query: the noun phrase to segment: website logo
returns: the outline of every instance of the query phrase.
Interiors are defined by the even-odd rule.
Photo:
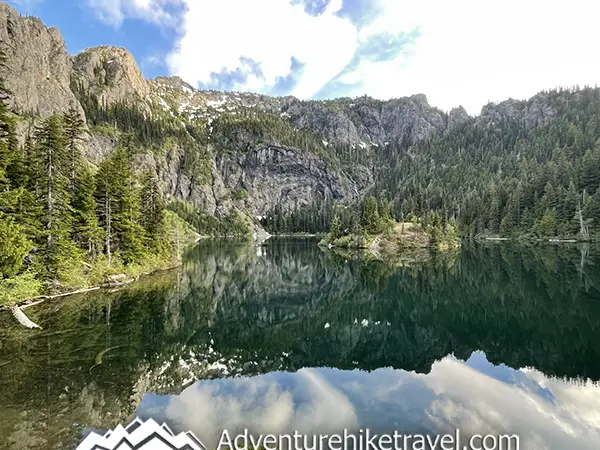
[[[200,440],[190,431],[175,435],[166,424],[160,425],[152,419],[145,421],[137,418],[125,427],[118,425],[114,430],[110,430],[102,435],[93,432],[89,434],[77,448],[77,450],[179,450],[207,450]]]
[[[486,435],[476,434],[463,437],[457,428],[454,434],[435,435],[419,434],[403,434],[396,431],[391,434],[379,434],[363,428],[354,433],[344,429],[342,434],[303,434],[296,431],[280,435],[268,434],[254,435],[246,428],[242,434],[233,435],[227,430],[222,431],[218,444],[212,448],[216,450],[332,450],[514,450],[520,450],[520,439],[518,435]],[[137,418],[125,427],[120,425],[104,434],[90,433],[76,449],[79,450],[207,450],[206,446],[190,431],[175,435],[166,424],[160,425],[151,418],[145,422]]]

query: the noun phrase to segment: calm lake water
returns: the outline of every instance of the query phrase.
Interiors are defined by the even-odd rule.
[[[95,292],[29,308],[27,313],[44,331],[31,331],[18,327],[9,313],[0,313],[0,449],[70,449],[91,429],[104,430],[138,416],[167,422],[175,431],[192,430],[209,447],[217,444],[221,430],[277,433],[296,431],[331,433],[367,427],[378,432],[441,433],[520,433],[522,449],[599,449],[600,441],[600,255],[594,247],[561,246],[513,247],[505,243],[467,246],[455,253],[424,255],[416,261],[395,266],[338,255],[319,249],[311,239],[271,239],[262,246],[207,241],[190,250],[183,268],[147,278],[118,292]]]

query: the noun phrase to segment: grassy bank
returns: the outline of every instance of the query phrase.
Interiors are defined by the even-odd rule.
[[[61,272],[61,278],[49,280],[41,278],[35,266],[16,276],[0,280],[0,309],[6,309],[15,305],[19,305],[36,298],[58,296],[96,287],[106,287],[117,286],[130,283],[145,275],[175,267],[181,264],[181,255],[186,246],[193,244],[198,239],[198,234],[186,223],[173,213],[167,212],[165,216],[165,225],[169,227],[172,239],[162,252],[147,252],[134,262],[126,264],[117,254],[112,257],[110,261],[104,257],[92,259],[84,259],[74,262],[68,269]]]

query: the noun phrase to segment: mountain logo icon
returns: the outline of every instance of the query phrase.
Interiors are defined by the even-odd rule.
[[[90,433],[75,450],[180,450],[207,450],[200,440],[190,431],[175,435],[166,424],[160,425],[151,418],[146,421],[136,418],[125,427],[119,425],[115,428],[101,435],[94,432]]]

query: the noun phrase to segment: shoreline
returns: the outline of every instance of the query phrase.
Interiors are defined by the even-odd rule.
[[[34,322],[25,314],[24,309],[44,303],[49,300],[54,300],[60,298],[97,291],[104,289],[110,289],[110,293],[115,292],[138,281],[143,278],[162,272],[169,271],[181,267],[183,262],[163,268],[158,268],[150,272],[142,273],[134,278],[130,278],[122,282],[114,283],[106,282],[98,285],[57,294],[39,295],[19,302],[13,305],[7,306],[0,306],[0,312],[6,311],[10,311],[15,318],[20,324],[29,329],[42,329],[39,325]]]
[[[597,242],[597,240],[591,239],[563,238],[532,238],[510,237],[476,237],[465,240],[480,242],[507,242],[524,244],[533,243],[547,244],[568,243],[589,244]]]
[[[30,329],[41,329],[41,327],[29,319],[23,310],[26,308],[38,305],[47,301],[106,289],[111,293],[115,292],[138,281],[142,278],[148,277],[158,273],[173,270],[183,265],[183,259],[177,263],[164,267],[158,267],[148,272],[144,272],[134,277],[123,279],[127,274],[117,274],[109,277],[107,281],[97,285],[68,291],[63,293],[39,295],[30,298],[24,299],[12,305],[0,305],[0,312],[7,311],[11,311],[16,320],[22,325]],[[211,238],[210,236],[202,235],[197,235],[196,239],[188,247],[192,247],[202,240]],[[267,232],[266,236],[261,236],[265,241],[271,237]],[[258,241],[257,237],[253,236],[256,243]],[[113,282],[109,281],[112,277]]]
[[[301,233],[278,233],[271,235],[274,237],[291,237],[295,238],[300,237],[317,237],[326,235],[326,233],[303,233],[299,232]]]
[[[460,247],[461,241],[459,236],[454,233],[448,233],[444,230],[439,230],[436,236],[433,231],[424,228],[419,224],[411,222],[395,222],[376,234],[368,234],[363,232],[356,234],[348,234],[336,237],[327,236],[317,244],[329,248],[340,248],[349,250],[353,249],[366,251],[377,258],[392,257],[410,250],[435,249],[442,251]]]
[[[116,274],[106,278],[104,282],[87,287],[54,294],[43,294],[23,299],[12,304],[4,305],[0,305],[0,312],[12,310],[14,307],[25,308],[39,304],[45,301],[94,291],[102,289],[111,289],[120,288],[139,280],[139,279],[156,273],[170,270],[179,267],[184,263],[181,257],[178,262],[164,267],[159,266],[148,272],[143,272],[133,277],[126,278],[126,273]],[[192,247],[202,240],[209,238],[208,236],[196,234],[196,236],[185,245],[185,248]]]
[[[172,270],[183,266],[183,260],[178,263],[165,267],[160,267],[148,272],[141,273],[135,277],[124,279],[125,274],[112,275],[113,282],[109,280],[97,285],[55,294],[40,295],[22,300],[12,305],[0,305],[0,312],[10,311],[19,323],[29,329],[42,329],[39,325],[29,319],[23,310],[30,307],[38,305],[47,301],[106,289],[111,293],[115,292],[144,278],[158,273]],[[505,237],[480,237],[472,240],[479,243],[494,242],[502,242],[526,244],[580,244],[593,243],[593,240],[585,240],[550,238],[546,239],[524,240]],[[382,253],[377,238],[382,237],[378,234],[369,244],[362,247],[353,247],[328,244],[321,242],[317,243],[317,247],[345,251],[366,252],[376,259],[385,260],[384,255],[389,256],[386,251]],[[404,253],[417,250],[447,250],[438,248],[434,245],[430,244],[404,247],[399,253]],[[267,235],[264,240],[274,237],[318,237],[318,234],[283,233],[272,235]],[[198,236],[194,243],[195,244],[204,239],[209,239],[209,236]],[[259,239],[253,238],[256,243],[260,244]]]

